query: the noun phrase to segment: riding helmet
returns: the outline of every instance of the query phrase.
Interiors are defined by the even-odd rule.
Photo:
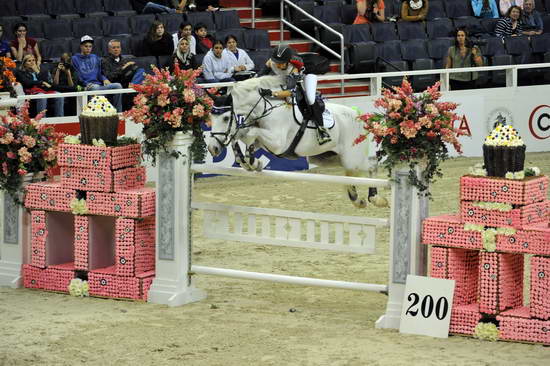
[[[293,49],[287,45],[285,44],[280,44],[275,48],[274,48],[272,53],[271,60],[276,63],[288,63],[291,59],[293,55]]]

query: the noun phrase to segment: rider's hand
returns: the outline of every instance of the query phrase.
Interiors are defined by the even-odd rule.
[[[268,89],[266,89],[260,88],[259,91],[260,96],[265,97],[269,97],[273,95],[272,90]]]

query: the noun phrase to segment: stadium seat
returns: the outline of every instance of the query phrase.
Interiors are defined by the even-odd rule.
[[[489,37],[483,39],[486,43],[486,44],[480,47],[481,51],[484,56],[491,57],[497,55],[506,54],[506,51],[502,42],[502,39],[499,37]]]
[[[147,34],[152,24],[155,19],[155,14],[140,14],[130,18],[130,25],[131,33],[143,36]]]
[[[162,69],[163,68],[170,67],[172,63],[173,56],[171,55],[162,55],[157,57],[157,66]]]
[[[428,40],[427,44],[428,56],[434,60],[434,68],[438,69],[440,68],[444,68],[446,63],[446,58],[448,53],[448,49],[454,44],[454,40],[451,38],[437,38],[439,39]]]
[[[394,40],[376,44],[376,56],[383,59],[381,62],[388,61],[401,61],[402,59],[400,41],[398,40]]]
[[[344,4],[341,8],[341,15],[342,23],[350,25],[354,22],[355,19],[357,14],[357,10],[355,5],[348,4]]]
[[[422,59],[429,58],[429,55],[427,47],[427,40],[413,39],[406,41],[402,41],[400,43],[402,59],[411,62],[418,59]]]
[[[433,85],[436,81],[436,77],[435,73],[430,75],[415,75],[411,77],[412,86],[415,91],[423,91],[428,87]],[[433,59],[427,58],[421,58],[416,60],[412,64],[412,70],[431,70],[435,68]]]
[[[46,1],[26,0],[17,0],[16,4],[18,11],[18,15],[19,15],[28,20],[33,20],[43,18],[47,19],[52,18],[47,14],[46,5],[45,7]]]
[[[401,5],[402,1],[400,0],[387,0],[383,3],[385,3],[384,16],[385,14],[386,19],[393,18],[399,18],[401,13]]]
[[[133,34],[130,26],[128,17],[122,16],[110,16],[108,17],[104,17],[100,18],[101,23],[103,32],[103,34],[108,35]]]
[[[535,0],[535,10],[539,11],[542,14],[547,13],[546,7],[544,6],[546,5],[544,0]]]
[[[112,15],[119,16],[131,16],[136,15],[136,11],[134,11],[132,6],[129,0],[103,0],[104,10]],[[85,1],[87,0],[82,0]]]
[[[471,11],[471,7],[469,2],[465,1],[455,1],[451,0],[449,1],[445,1],[445,7],[446,13],[449,18],[456,18],[468,16],[473,16],[473,12]]]
[[[234,28],[238,28],[241,27],[240,22],[240,18],[238,14],[237,10],[224,10],[222,11],[218,11],[214,12],[214,21],[216,29],[219,30]]]
[[[443,19],[439,19],[426,22],[427,32],[430,39],[434,39],[444,37],[451,37],[454,30],[454,27],[451,20],[446,18],[441,18]]]
[[[536,3],[540,1],[541,2],[545,4],[543,5],[545,10],[543,13],[545,13],[550,12],[550,0],[537,0]],[[539,8],[543,6],[539,5]]]
[[[216,29],[213,17],[212,12],[205,11],[203,12],[196,12],[188,13],[187,16],[187,21],[193,25],[193,27],[198,23],[202,23],[206,25],[208,30],[208,31],[212,31]]]
[[[479,19],[472,17],[462,17],[453,20],[454,26],[456,28],[466,28],[470,35],[471,36],[478,35],[484,32]]]
[[[402,61],[392,61],[388,63],[380,64],[379,62],[379,72],[389,72],[406,71],[409,69],[406,61],[400,60]],[[400,86],[403,80],[403,76],[394,76],[392,77],[388,77],[382,78],[382,82],[385,87],[392,86]]]
[[[495,31],[496,23],[500,20],[498,19],[481,19],[480,23],[483,30],[486,34],[493,36],[495,35]]]
[[[350,44],[349,51],[349,59],[350,67],[349,72],[354,73],[363,73],[374,72],[376,65],[377,57],[376,42],[355,42]]]
[[[248,52],[250,58],[251,58],[255,65],[253,70],[257,72],[261,71],[265,65],[265,64],[270,57],[271,55],[271,50],[267,49],[261,49],[259,50],[252,50]]]
[[[47,13],[54,16],[55,18],[62,19],[71,19],[80,17],[75,8],[74,4],[74,0],[47,0],[46,3]]]
[[[27,36],[33,38],[39,39],[43,39],[45,38],[44,31],[44,23],[45,23],[47,19],[48,21],[52,19],[49,19],[41,18],[37,18],[30,21],[24,23],[27,25]]]
[[[144,36],[140,36],[134,35],[130,40],[130,46],[133,55],[138,57],[142,56],[146,56],[144,55],[144,51],[143,44]]]
[[[142,57],[137,57],[132,60],[136,63],[139,67],[144,69],[145,73],[149,74],[153,74],[151,65],[155,65],[156,66],[158,62],[157,58],[154,56],[144,56]]]
[[[424,24],[421,22],[397,22],[397,30],[400,40],[423,39],[428,39],[424,28]]]
[[[443,18],[447,18],[447,16],[443,2],[434,0],[433,0],[429,2],[429,4],[428,13],[426,19],[429,20],[433,20]]]
[[[15,36],[13,32],[13,26],[18,23],[23,22],[23,18],[16,16],[10,16],[6,17],[0,17],[0,22],[4,27],[4,34],[3,36],[4,40],[10,40],[15,38]]]
[[[550,34],[544,33],[543,34],[536,36],[531,36],[531,46],[534,54],[535,53],[540,54],[544,54],[550,51]]]
[[[544,33],[550,33],[550,15],[543,15],[542,17]]]
[[[51,60],[55,59],[55,60],[59,59],[62,54],[66,52],[71,52],[70,45],[71,44],[64,39],[57,39],[49,40],[47,39],[40,42],[39,47],[43,60]]]
[[[373,23],[370,25],[373,38],[374,42],[383,42],[395,40],[399,40],[396,32],[394,22],[385,22],[383,23]]]
[[[0,13],[2,17],[14,16],[18,16],[20,14],[19,13],[16,6],[16,1],[18,0],[3,0],[1,1],[0,2]]]
[[[75,2],[75,8],[76,12],[86,17],[96,17],[101,16],[101,17],[109,15],[104,10],[102,0],[79,0]]]
[[[491,71],[491,82],[493,86],[500,86],[498,87],[506,86],[506,71],[504,70]],[[512,65],[513,61],[512,56],[507,54],[499,54],[501,55],[496,55],[491,58],[492,62],[491,61],[492,66],[507,65]]]
[[[316,18],[327,24],[330,23],[342,23],[341,12],[341,7],[338,5],[324,5],[320,6],[315,6],[313,14]]]
[[[101,25],[101,18],[91,17],[93,18],[80,18],[72,20],[72,25],[73,35],[78,38],[83,37],[81,36],[88,35],[93,37],[96,36],[103,36],[103,31]]]
[[[351,43],[362,42],[369,42],[373,40],[372,37],[370,26],[369,24],[358,24],[354,25],[346,25],[344,28],[344,36],[347,41]]]
[[[234,29],[229,29],[217,31],[216,34],[216,39],[223,41],[221,42],[225,42],[225,38],[230,35],[234,35],[237,40],[237,44],[239,48],[250,48],[245,37],[244,32],[245,34],[245,29],[243,28],[232,28]]]
[[[55,20],[50,20],[44,23],[44,35],[46,39],[69,39],[73,38],[73,34],[72,30],[71,23],[64,19],[53,19]]]
[[[181,24],[184,19],[182,15],[183,14],[176,13],[166,14],[162,13],[164,14],[156,14],[156,19],[162,22],[165,26],[166,31],[172,34],[178,32],[180,24]]]
[[[525,36],[519,37],[510,37],[504,38],[504,42],[507,53],[513,56],[516,63],[529,63],[528,60],[532,52],[530,41],[529,37]]]
[[[244,46],[248,49],[255,50],[264,49],[268,49],[271,47],[269,38],[268,31],[264,29],[245,29],[244,34]]]
[[[291,23],[298,28],[304,32],[312,36],[316,35],[315,34],[314,27],[314,22],[309,18],[304,15],[300,12],[293,8],[289,8],[289,18]],[[297,6],[309,14],[313,14],[315,5],[314,1],[310,0],[303,0],[296,2]]]
[[[319,30],[319,34],[318,38],[321,42],[323,44],[331,49],[337,51],[335,52],[340,52],[341,46],[341,39],[337,35],[326,29],[320,26]],[[345,34],[344,29],[345,25],[341,23],[329,23],[328,25],[334,30],[339,33],[343,34],[345,39]],[[347,43],[344,38],[344,44]]]
[[[199,54],[195,55],[195,56],[197,64],[202,65],[202,64],[205,54]],[[254,62],[254,59],[253,60]]]

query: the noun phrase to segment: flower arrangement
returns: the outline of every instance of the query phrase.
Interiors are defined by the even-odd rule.
[[[80,297],[88,297],[89,295],[89,285],[87,281],[77,278],[73,279],[72,279],[68,287],[69,293],[71,296]]]
[[[441,96],[438,82],[421,93],[414,94],[410,84],[405,78],[401,86],[383,90],[383,97],[375,101],[375,107],[383,109],[383,112],[365,114],[359,117],[363,122],[366,133],[360,135],[354,143],[359,143],[367,138],[369,133],[373,134],[375,141],[379,147],[377,158],[390,173],[398,165],[406,164],[410,167],[408,179],[409,183],[418,188],[420,194],[430,196],[428,189],[428,184],[434,181],[436,176],[442,176],[441,170],[439,166],[441,162],[449,158],[447,144],[452,144],[456,151],[461,153],[461,145],[457,138],[461,133],[452,126],[461,118],[453,112],[458,104],[447,102],[437,102]],[[421,161],[425,161],[426,165],[419,178],[415,172],[415,167]]]
[[[152,68],[154,75],[147,75],[142,85],[132,85],[138,93],[134,98],[134,108],[124,113],[124,117],[133,119],[134,122],[143,124],[143,132],[146,138],[142,142],[143,153],[151,157],[154,165],[156,161],[156,154],[161,150],[178,158],[179,154],[175,151],[169,151],[169,145],[177,131],[191,132],[195,138],[191,148],[191,152],[195,161],[203,161],[205,154],[205,144],[201,124],[207,120],[214,102],[204,90],[196,85],[196,79],[201,71],[197,70],[180,70],[176,63],[173,75],[166,69]]]
[[[473,336],[481,340],[493,341],[497,341],[499,338],[499,331],[496,325],[492,323],[485,323],[481,322],[476,325]]]
[[[6,57],[0,57],[0,91],[9,92],[11,97],[16,97],[15,92],[12,84],[16,82],[16,78],[11,70],[15,69],[16,65],[14,61],[10,58]]]
[[[62,141],[63,135],[55,132],[53,128],[39,122],[45,113],[39,113],[33,120],[29,114],[29,105],[27,101],[20,109],[18,115],[11,112],[6,116],[0,116],[0,189],[7,191],[13,197],[15,201],[19,202],[18,195],[25,175],[32,173],[45,172],[48,176],[56,163],[57,154],[56,147]]]

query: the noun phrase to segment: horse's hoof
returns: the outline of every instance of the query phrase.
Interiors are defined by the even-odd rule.
[[[244,162],[240,162],[239,165],[244,169],[248,171],[252,171],[253,170],[252,168],[249,164]]]
[[[369,202],[370,202],[376,206],[376,207],[383,208],[389,207],[389,203],[387,199],[381,196],[377,195],[369,198]]]
[[[359,199],[361,200],[356,200],[352,201],[352,204],[357,208],[362,209],[367,207],[367,201],[364,199]]]

